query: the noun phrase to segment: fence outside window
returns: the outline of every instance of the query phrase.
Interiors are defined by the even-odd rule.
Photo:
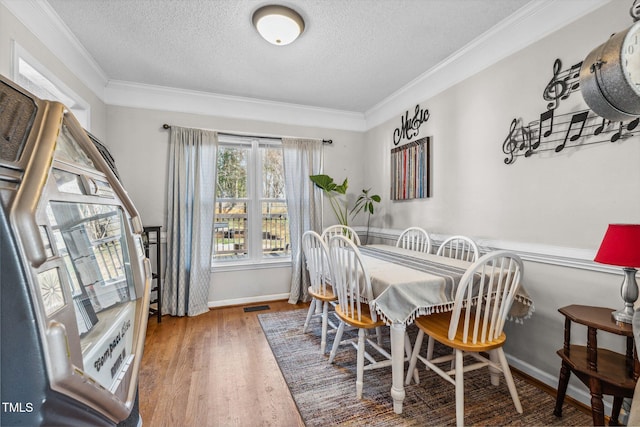
[[[249,217],[246,208],[246,203],[234,203],[227,202],[216,204],[214,231],[214,260],[235,260],[247,258],[249,254],[249,240],[246,235],[250,232]],[[267,201],[261,203],[262,207],[261,221],[262,237],[261,241],[262,257],[290,257],[290,245],[289,220],[285,201]]]

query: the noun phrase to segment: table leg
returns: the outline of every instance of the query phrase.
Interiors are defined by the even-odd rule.
[[[391,395],[393,402],[394,412],[398,414],[402,414],[402,407],[405,396],[404,383],[404,357],[405,347],[404,349],[406,326],[402,323],[394,323],[390,327],[391,352],[392,358],[392,380]]]
[[[609,426],[616,426],[620,425],[618,420],[623,401],[623,397],[621,396],[615,396],[613,400],[613,403],[611,415],[609,422]]]
[[[591,377],[589,381],[589,385],[591,396],[591,401],[593,424],[595,426],[604,426],[604,406],[602,398],[602,392],[601,385],[598,379]]]
[[[558,417],[562,417],[562,408],[569,380],[571,373],[569,366],[564,362],[562,362],[559,378],[558,389],[556,399],[556,403],[554,411],[554,415]]]

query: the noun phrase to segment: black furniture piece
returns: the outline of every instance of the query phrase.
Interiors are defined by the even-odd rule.
[[[157,315],[157,322],[160,323],[162,319],[162,295],[161,262],[161,241],[160,237],[161,231],[161,226],[143,226],[145,254],[147,258],[149,258],[151,246],[155,245],[155,267],[152,275],[151,298],[149,308],[150,315]]]

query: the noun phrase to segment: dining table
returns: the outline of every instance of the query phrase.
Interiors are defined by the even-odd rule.
[[[359,247],[361,258],[370,279],[374,299],[369,303],[390,328],[390,338],[392,362],[392,381],[391,394],[394,412],[401,415],[405,394],[404,385],[405,337],[406,327],[414,322],[417,317],[434,313],[452,310],[458,284],[466,270],[474,263],[382,244],[372,244]],[[533,301],[521,283],[510,312],[510,320],[521,321],[531,316],[534,311]]]

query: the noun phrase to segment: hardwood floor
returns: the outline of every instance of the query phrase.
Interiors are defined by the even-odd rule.
[[[244,306],[214,309],[205,314],[194,317],[176,317],[164,316],[158,325],[155,315],[149,319],[147,334],[139,382],[139,395],[140,413],[145,426],[189,427],[216,426],[304,426],[303,422],[260,326],[257,315],[261,313],[306,308],[308,304],[290,305],[285,300],[255,305],[268,305],[270,310],[244,312]],[[516,370],[512,369],[514,375],[520,376],[554,396],[555,390]],[[565,402],[574,405],[590,415],[590,408],[568,397]]]
[[[208,313],[194,317],[176,317],[164,316],[158,324],[154,315],[149,320],[139,383],[139,404],[143,424],[149,426],[305,426],[294,402],[260,326],[256,315],[270,311],[281,311],[309,307],[305,304],[293,305],[283,301],[265,303],[271,310],[244,312],[243,307],[212,309]]]

